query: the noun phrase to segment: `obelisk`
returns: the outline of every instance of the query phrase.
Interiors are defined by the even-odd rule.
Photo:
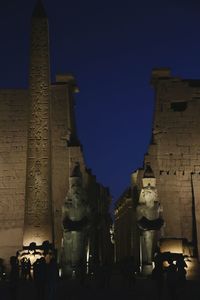
[[[52,213],[51,190],[51,152],[50,129],[50,73],[49,50],[49,43],[48,20],[43,6],[42,1],[38,0],[32,15],[31,36],[31,51],[29,91],[29,116],[28,133],[27,156],[26,192],[25,199],[25,213],[23,245],[26,246],[33,242],[40,246],[44,240],[48,240],[52,243]]]

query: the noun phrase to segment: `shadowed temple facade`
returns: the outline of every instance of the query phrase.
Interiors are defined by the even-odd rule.
[[[199,217],[200,199],[200,123],[199,115],[200,109],[200,80],[183,79],[171,76],[170,69],[164,68],[152,70],[151,83],[155,91],[155,104],[152,137],[147,153],[144,158],[144,167],[135,171],[131,176],[131,184],[116,203],[115,210],[115,240],[116,244],[115,251],[116,260],[120,260],[124,257],[133,255],[136,259],[139,266],[151,264],[157,245],[163,251],[182,254],[189,257],[200,257],[200,221]],[[148,231],[155,234],[150,244],[146,234]],[[152,252],[150,261],[147,256],[147,251],[146,246]],[[148,184],[143,184],[145,179]],[[128,227],[128,223],[133,225]],[[123,249],[122,244],[126,245]],[[153,201],[155,206],[153,209]]]
[[[34,242],[38,247],[45,241],[49,241],[57,250],[66,270],[68,270],[81,259],[102,262],[111,253],[110,232],[111,219],[109,213],[109,209],[111,198],[109,190],[97,182],[96,178],[86,166],[81,145],[77,135],[74,106],[74,94],[78,92],[78,88],[74,76],[70,74],[57,75],[54,83],[50,83],[50,64],[48,20],[42,1],[37,1],[31,20],[31,35],[29,85],[29,89],[0,89],[0,190],[0,257],[8,262],[10,256],[15,255],[16,251],[27,247]]]

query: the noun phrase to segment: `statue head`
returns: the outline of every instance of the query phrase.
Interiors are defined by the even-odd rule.
[[[141,191],[140,197],[139,200],[139,204],[144,204],[148,207],[150,208],[154,206],[157,201],[157,190],[149,184],[148,186],[144,187]]]

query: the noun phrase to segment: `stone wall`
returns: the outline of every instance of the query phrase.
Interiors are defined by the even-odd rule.
[[[25,177],[26,171],[27,132],[27,91],[23,90],[0,90],[0,112],[1,110],[0,119],[0,242],[0,257],[7,258],[14,254],[19,249],[22,247],[24,216]]]
[[[151,144],[149,145],[148,152],[145,156],[143,164],[150,163],[157,181],[158,199],[163,210],[163,218],[165,222],[161,232],[161,238],[175,238],[191,242],[195,250],[198,250],[198,255],[200,258],[200,240],[199,236],[200,228],[199,212],[200,202],[200,120],[199,116],[200,112],[200,80],[183,79],[171,76],[170,69],[153,69],[151,82],[155,90],[155,105]],[[138,169],[133,173],[131,178],[132,204],[127,198],[126,194],[121,197],[117,202],[115,210],[115,223],[116,255],[118,259],[127,254],[131,253],[131,245],[127,246],[127,240],[130,244],[131,238],[129,231],[129,226],[135,227],[136,218],[134,221],[135,205],[138,200],[138,193],[141,188],[141,180],[144,169]],[[136,238],[133,243],[136,250],[136,257],[139,249],[139,243]],[[129,202],[132,206],[130,212],[132,218],[127,222],[129,213],[128,207]],[[137,231],[134,236],[137,237]]]
[[[134,203],[133,198],[133,193],[130,188],[124,192],[116,204],[115,211],[115,226],[114,230],[115,244],[115,261],[119,262],[125,258],[133,256],[135,260],[136,266],[140,267],[139,266],[139,233],[136,224],[136,211],[135,209],[136,203]],[[136,201],[139,199],[134,199]]]
[[[56,84],[50,85],[49,40],[47,15],[41,1],[38,1],[32,15],[29,83],[29,90],[0,90],[0,242],[0,257],[8,262],[8,258],[30,242],[42,243],[43,239],[53,240],[57,248],[61,248],[62,230],[61,208],[68,191],[69,181],[69,175],[75,164],[79,162],[83,178],[84,187],[88,190],[95,190],[95,197],[88,200],[99,204],[95,206],[98,213],[109,214],[108,209],[110,202],[109,190],[95,181],[93,187],[87,182],[94,176],[88,174],[84,161],[82,149],[77,137],[73,93],[78,92],[74,76],[70,74],[56,75]],[[109,221],[100,227],[106,230],[106,239],[109,244]],[[100,241],[102,246],[104,241]]]
[[[194,228],[197,239],[195,240],[198,252],[198,256],[200,259],[200,238],[199,240],[200,232],[200,183],[200,174],[192,174],[192,186],[194,198],[193,206],[194,214],[194,218],[195,228]]]
[[[27,143],[28,113],[28,90],[0,90],[0,188],[0,256],[6,259],[15,254],[16,251],[22,248],[23,242],[24,210],[25,206],[26,163]],[[83,170],[84,166],[83,156],[80,146],[68,147],[66,137],[69,126],[68,117],[68,108],[70,99],[69,86],[66,84],[52,86],[51,90],[52,94],[51,107],[51,117],[52,177],[52,186],[54,237],[56,246],[60,246],[62,233],[61,222],[61,207],[68,190],[69,162],[69,150],[72,162],[79,161]]]
[[[193,197],[198,197],[192,193],[192,174],[198,174],[200,171],[200,122],[199,114],[200,110],[200,80],[185,80],[178,78],[172,77],[169,69],[158,69],[153,71],[152,76],[152,81],[155,91],[155,107],[152,142],[145,158],[145,161],[150,163],[157,179],[157,186],[159,195],[159,199],[163,207],[163,216],[165,221],[164,234],[165,237],[170,237],[185,238],[189,241],[194,241],[194,224]]]
[[[61,222],[61,210],[63,203],[65,196],[66,198],[68,188],[69,168],[69,151],[67,145],[68,121],[68,88],[66,84],[62,85],[53,85],[51,93],[52,97],[52,108],[51,112],[52,134],[51,146],[52,150],[52,162],[51,166],[52,170],[52,199],[53,203],[54,225],[54,239],[57,247],[61,242],[62,235]]]

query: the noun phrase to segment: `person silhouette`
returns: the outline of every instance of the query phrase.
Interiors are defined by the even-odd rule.
[[[170,296],[172,300],[175,300],[177,296],[177,266],[173,263],[173,259],[171,258],[169,258],[168,261],[169,265],[166,269],[166,282],[168,291]]]
[[[5,279],[5,269],[4,262],[2,258],[0,258],[0,281]]]
[[[21,278],[25,280],[30,279],[31,279],[31,263],[29,258],[28,260],[25,256],[21,261]]]
[[[177,275],[178,283],[180,287],[184,287],[186,282],[186,276],[187,272],[186,272],[185,268],[187,268],[187,264],[185,263],[183,255],[181,255],[177,260],[176,264],[177,268]]]
[[[10,259],[11,270],[9,275],[10,285],[10,295],[12,300],[16,300],[17,298],[18,291],[19,273],[19,265],[18,260],[16,256],[11,256]]]
[[[56,296],[56,288],[59,276],[59,272],[57,263],[55,257],[51,257],[50,261],[46,266],[47,273],[46,280],[46,299],[49,300],[54,300]]]
[[[45,258],[43,257],[39,258],[41,259],[37,259],[33,265],[33,271],[35,286],[37,298],[39,300],[44,300],[45,298],[46,277],[47,276],[46,263]]]
[[[164,276],[163,261],[162,254],[158,251],[154,259],[155,266],[153,270],[152,271],[152,278],[155,280],[157,293],[158,299],[161,299],[162,297],[163,290],[164,286]]]

